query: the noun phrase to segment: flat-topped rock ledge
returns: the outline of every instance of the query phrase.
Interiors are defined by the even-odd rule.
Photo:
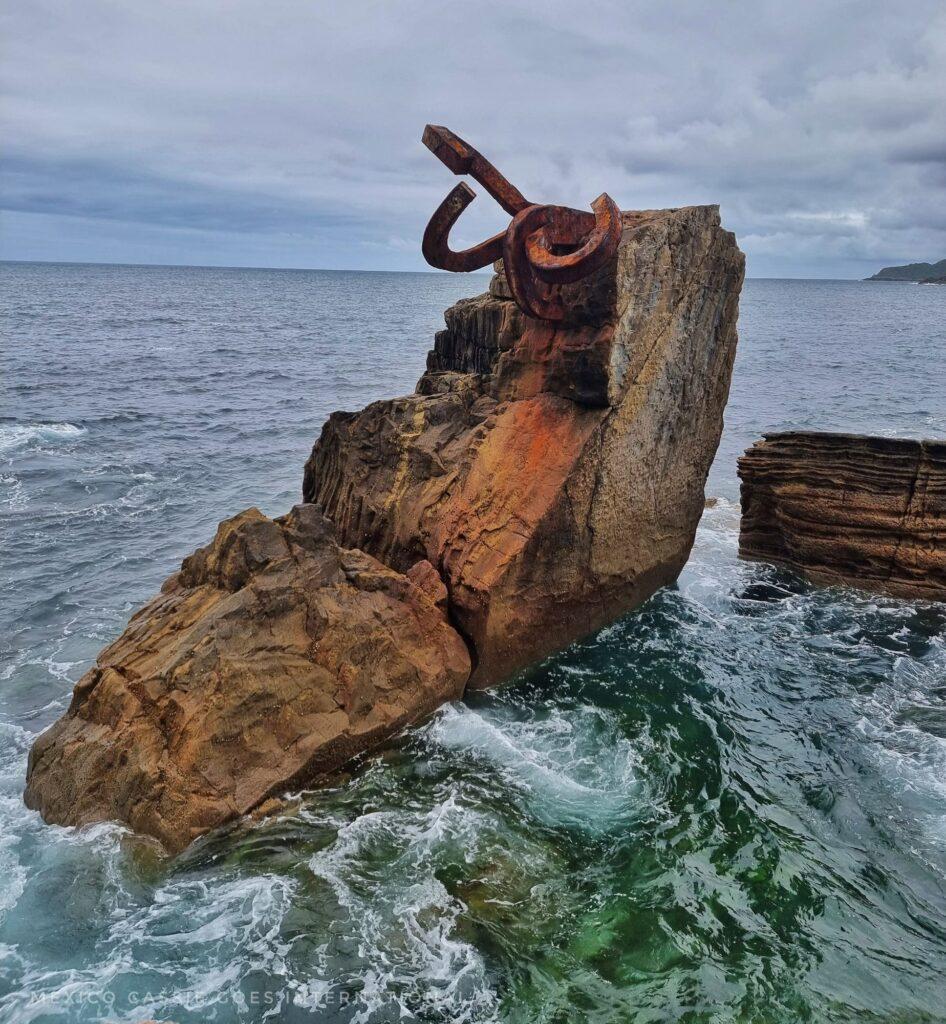
[[[739,459],[742,508],[740,557],[788,565],[819,583],[846,583],[898,596],[946,601],[946,442],[907,440],[837,433],[791,432],[767,434]]]
[[[304,505],[273,521],[252,509],[221,524],[214,542],[191,556],[77,685],[68,714],[37,740],[30,757],[26,801],[49,821],[72,825],[117,818],[178,851],[202,833],[308,785],[474,687],[490,686],[624,614],[677,576],[689,554],[704,504],[704,481],[718,445],[733,361],[744,258],[713,207],[624,213],[618,253],[589,278],[561,286],[569,314],[557,323],[530,318],[516,306],[499,274],[486,294],[453,306],[414,394],[330,416],[304,470]]]

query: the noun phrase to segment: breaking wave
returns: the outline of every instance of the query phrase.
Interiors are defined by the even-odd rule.
[[[74,442],[86,433],[86,428],[69,423],[50,423],[16,424],[0,424],[0,454],[23,446],[34,444],[41,446],[55,445]]]

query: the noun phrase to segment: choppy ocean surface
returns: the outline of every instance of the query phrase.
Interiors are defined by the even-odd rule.
[[[303,462],[328,412],[411,390],[446,305],[486,284],[464,276],[35,265],[0,265],[2,312],[0,707],[0,1022],[170,1021],[685,1022],[929,1022],[946,1020],[946,606],[812,587],[785,571],[737,562],[737,455],[767,428],[851,429],[909,437],[946,437],[946,288],[819,281],[748,281],[743,292],[739,350],[722,446],[706,491],[720,501],[706,512],[691,561],[679,581],[632,615],[529,672],[511,687],[449,707],[330,791],[306,796],[297,815],[233,828],[168,861],[113,825],[78,831],[46,826],[20,799],[30,741],[67,707],[72,684],[187,552],[210,539],[217,521],[250,505],[278,514],[299,499]]]

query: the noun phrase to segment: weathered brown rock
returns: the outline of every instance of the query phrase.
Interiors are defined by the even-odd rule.
[[[524,316],[511,299],[504,276],[498,272],[492,279],[489,292],[472,298],[462,299],[445,311],[446,329],[435,334],[434,348],[428,353],[427,365],[428,372],[447,371],[488,374],[502,351],[507,351],[522,333]]]
[[[466,636],[475,657],[472,685],[487,686],[625,613],[677,576],[689,553],[704,501],[703,484],[718,443],[736,343],[736,316],[744,262],[731,234],[721,229],[715,206],[624,214],[624,230],[617,257],[586,281],[566,286],[568,318],[560,325],[526,317],[511,303],[502,278],[495,279],[488,294],[453,307],[414,395],[373,404],[359,413],[336,413],[329,419],[306,467],[303,495],[335,523],[342,543],[361,548],[402,572],[422,557],[437,567],[448,590],[451,619]]]
[[[899,596],[946,600],[946,442],[905,440],[835,433],[790,432],[768,434],[745,453],[739,461],[742,498],[740,557],[787,565],[822,583],[846,582]]]
[[[461,695],[471,668],[467,648],[438,605],[446,597],[432,568],[424,563],[405,576],[392,571],[364,553],[338,548],[329,525],[312,505],[303,505],[274,522],[253,508],[221,524],[213,543],[188,557],[153,600],[133,616],[123,635],[100,654],[96,665],[77,684],[68,714],[37,740],[30,754],[25,800],[51,822],[74,825],[105,819],[119,819],[178,851],[204,832],[250,811],[272,795],[305,785]]]
[[[330,417],[305,469],[305,505],[274,521],[252,509],[222,524],[213,543],[191,556],[78,683],[68,714],[37,740],[30,757],[26,800],[49,820],[70,825],[116,817],[178,851],[203,832],[253,810],[263,812],[280,793],[311,783],[474,685],[490,685],[621,615],[677,576],[688,556],[704,503],[704,481],[718,443],[736,343],[736,316],[744,259],[712,206],[625,214],[618,255],[589,278],[562,287],[567,316],[556,323],[529,318],[512,302],[504,278],[495,277],[488,294],[453,306],[414,394]]]

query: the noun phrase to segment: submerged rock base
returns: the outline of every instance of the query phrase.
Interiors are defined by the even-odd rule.
[[[742,501],[740,557],[788,565],[820,583],[847,583],[898,596],[946,600],[946,442],[905,440],[835,433],[791,432],[768,434],[745,453],[739,461]]]
[[[721,229],[717,207],[623,213],[621,241],[615,258],[580,283],[561,286],[567,320],[553,323],[524,316],[497,274],[488,293],[453,306],[414,394],[330,417],[305,468],[304,505],[273,521],[252,509],[222,524],[212,544],[192,555],[78,684],[68,714],[37,740],[30,757],[26,801],[50,821],[71,825],[115,817],[178,851],[203,832],[257,808],[272,796],[308,785],[474,686],[489,686],[622,615],[676,577],[689,555],[704,502],[704,482],[718,444],[736,345],[736,317],[744,263],[732,234]]]

